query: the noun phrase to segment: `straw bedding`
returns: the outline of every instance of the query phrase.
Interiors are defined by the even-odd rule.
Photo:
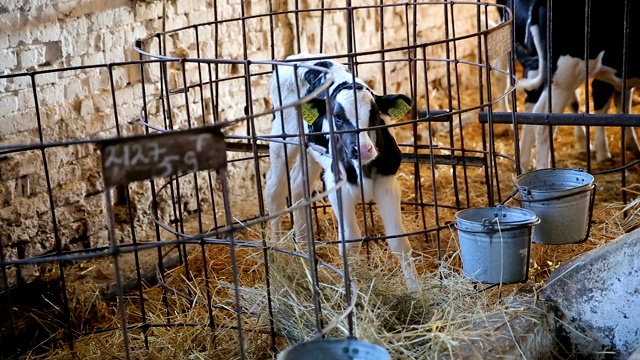
[[[455,229],[442,231],[440,237],[442,260],[438,262],[435,234],[410,236],[418,258],[417,266],[423,285],[421,293],[406,293],[397,260],[386,251],[384,242],[368,244],[360,257],[350,259],[350,269],[359,286],[358,299],[353,313],[354,335],[361,339],[379,344],[388,349],[394,359],[421,359],[447,355],[453,358],[465,351],[471,341],[488,341],[496,335],[491,329],[477,330],[472,324],[495,315],[508,319],[519,318],[541,322],[544,318],[536,307],[513,301],[523,289],[539,289],[552,271],[562,262],[604,244],[638,225],[635,215],[626,220],[621,216],[623,209],[634,215],[640,208],[638,200],[624,208],[620,198],[619,175],[603,175],[596,178],[598,189],[590,239],[586,243],[560,246],[532,245],[529,282],[519,285],[507,285],[483,291],[462,276]],[[187,264],[189,272],[182,266],[171,270],[158,285],[147,287],[143,290],[146,321],[154,324],[173,323],[168,327],[163,326],[129,330],[133,358],[149,359],[183,358],[198,359],[231,359],[239,357],[233,297],[234,289],[228,247],[210,245],[204,253],[199,249],[190,253]],[[315,323],[310,287],[310,272],[308,260],[270,251],[268,257],[274,327],[281,336],[271,343],[269,309],[266,296],[264,258],[262,250],[240,248],[238,252],[239,286],[243,317],[244,340],[248,357],[252,359],[269,359],[276,352],[312,336]],[[77,263],[69,273],[76,274],[69,283],[73,321],[84,331],[117,328],[120,321],[114,303],[103,301],[92,277],[77,274],[100,274],[91,262]],[[119,358],[123,355],[122,331],[109,331],[76,338],[73,351],[66,345],[51,346],[45,354],[27,353],[26,358],[45,356],[52,359],[83,358]],[[344,279],[326,267],[318,269],[321,293],[322,320],[325,325],[342,314],[345,307]],[[449,166],[438,167],[434,180],[427,165],[420,165],[424,202],[432,201],[433,180],[441,202],[453,203],[452,175]],[[573,152],[572,128],[560,128],[557,137],[558,167],[582,167],[585,160]],[[486,189],[483,170],[469,168],[469,200],[463,193],[461,201],[472,206],[486,206]],[[415,166],[404,164],[398,177],[403,187],[403,200],[414,201]],[[319,238],[336,239],[336,226],[332,211],[319,215]],[[514,178],[513,165],[505,161],[498,163],[503,197],[512,190]],[[319,258],[342,269],[336,246],[318,242],[317,249]],[[129,324],[142,323],[141,305],[136,295],[126,298],[126,311]],[[414,207],[404,206],[404,218],[407,231],[423,229],[422,218]],[[472,124],[463,131],[467,148],[481,148],[480,125]],[[263,229],[256,227],[236,233],[238,239],[262,239]],[[497,151],[511,154],[509,137],[500,137],[496,142]],[[346,321],[341,321],[327,336],[347,337]],[[269,244],[293,250],[291,234]],[[619,129],[610,138],[614,158],[619,159]],[[369,235],[384,234],[380,220],[374,212],[375,224],[368,229]],[[454,210],[440,210],[441,223],[454,220]],[[628,184],[638,183],[638,169],[629,169]],[[63,333],[58,323],[46,324],[54,337]],[[432,209],[424,210],[428,228],[434,226]],[[442,134],[433,139],[445,145],[448,141],[448,135]],[[632,199],[640,190],[634,185],[627,187]],[[209,297],[216,306],[210,313],[207,304]],[[146,331],[149,350],[145,350],[143,335]],[[611,166],[594,164],[595,170]],[[397,137],[407,136],[399,128]],[[456,130],[455,141],[460,141],[460,133]],[[359,216],[370,213],[359,209]]]

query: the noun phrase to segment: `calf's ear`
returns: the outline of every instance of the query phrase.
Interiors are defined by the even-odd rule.
[[[313,98],[307,102],[300,105],[303,120],[309,124],[313,124],[319,118],[325,115],[326,111],[326,103],[324,99],[318,98]]]
[[[413,102],[410,98],[402,94],[389,94],[391,95],[376,96],[376,104],[381,112],[390,116],[397,120],[398,119],[402,118],[405,114],[411,110]]]

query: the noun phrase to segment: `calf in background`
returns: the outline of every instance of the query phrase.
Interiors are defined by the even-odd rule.
[[[592,85],[595,113],[606,113],[613,97],[616,101],[618,112],[629,111],[633,90],[640,80],[640,51],[631,42],[640,35],[640,25],[630,20],[628,33],[629,43],[627,50],[626,87],[622,89],[624,21],[625,11],[623,1],[591,0],[588,62],[584,60],[585,28],[585,1],[552,1],[552,14],[551,59],[547,64],[547,2],[543,0],[514,0],[515,4],[516,40],[522,46],[515,51],[526,70],[524,79],[518,83],[517,87],[538,94],[527,101],[534,104],[532,113],[548,112],[548,93],[550,88],[553,96],[551,113],[562,112],[575,98],[575,91],[585,81],[587,64],[590,76],[594,78]],[[527,170],[531,161],[531,149],[536,142],[536,168],[541,169],[550,167],[549,127],[545,126],[523,125],[522,136],[520,143],[521,167],[523,171]],[[606,161],[611,159],[604,127],[596,127],[594,148],[597,161]],[[640,146],[633,128],[625,128],[626,148],[640,158]],[[630,1],[628,19],[636,19],[640,13],[640,5]],[[580,145],[586,146],[586,135],[581,127],[576,133]],[[536,63],[537,70],[528,74],[526,62]],[[626,92],[627,104],[621,104],[622,92]],[[548,71],[552,73],[550,85],[546,83]],[[519,34],[525,32],[524,39]],[[578,21],[567,21],[574,18]],[[509,0],[502,2],[508,4]]]

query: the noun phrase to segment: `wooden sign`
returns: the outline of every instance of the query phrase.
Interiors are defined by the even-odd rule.
[[[105,185],[109,187],[126,184],[131,182],[166,177],[210,169],[220,169],[226,167],[226,146],[224,136],[218,126],[142,136],[113,139],[102,142],[101,152],[102,156],[102,168]]]

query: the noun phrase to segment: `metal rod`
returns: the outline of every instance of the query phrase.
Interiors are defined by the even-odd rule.
[[[564,113],[560,114],[532,113],[510,113],[492,112],[493,123],[502,124],[508,124],[512,123],[512,118],[515,116],[517,124],[546,125],[562,126],[567,125],[611,126],[632,127],[640,123],[640,115],[634,114],[578,114]],[[486,112],[479,112],[479,123],[488,123],[488,116]]]

